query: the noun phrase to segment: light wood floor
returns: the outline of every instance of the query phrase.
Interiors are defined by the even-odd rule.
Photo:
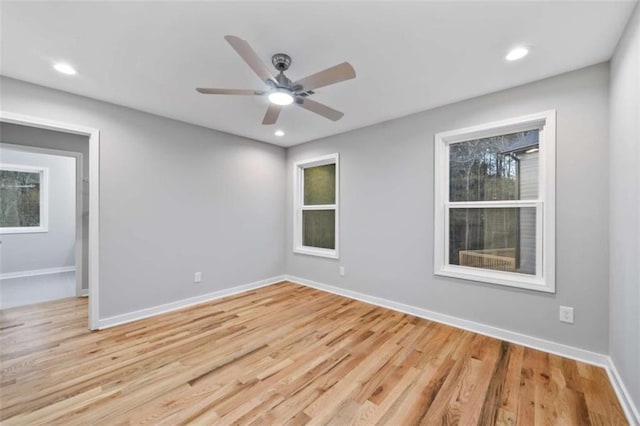
[[[87,299],[69,299],[2,311],[0,318],[1,402],[0,420],[5,424],[231,424],[371,424],[550,425],[627,424],[603,369],[290,283],[282,283],[206,304],[98,332],[86,331]]]

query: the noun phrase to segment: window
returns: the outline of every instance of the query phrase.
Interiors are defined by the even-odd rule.
[[[39,232],[47,232],[47,184],[48,168],[5,164],[0,164],[0,234]]]
[[[435,139],[435,209],[434,274],[549,292],[555,292],[555,110],[518,118],[436,134]]]
[[[294,252],[299,253],[334,258],[338,258],[338,225],[339,173],[338,154],[334,154],[296,163],[294,167]]]

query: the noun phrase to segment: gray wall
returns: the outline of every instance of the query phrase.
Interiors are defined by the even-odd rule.
[[[88,289],[88,245],[89,205],[89,184],[88,180],[89,172],[89,152],[88,137],[84,136],[6,123],[0,123],[0,140],[6,143],[78,153],[82,153],[83,169],[83,203],[82,224],[83,228],[82,265],[82,289]]]
[[[96,128],[100,129],[100,319],[277,276],[284,272],[283,252],[285,152],[282,148],[152,115],[126,108],[2,77],[0,82],[3,110]],[[193,273],[202,271],[203,279],[200,284],[193,284]]]
[[[290,148],[287,152],[287,184],[286,269],[289,274],[359,292],[601,353],[608,353],[609,305],[608,270],[608,167],[608,63],[592,67],[343,134]],[[434,133],[542,111],[557,109],[557,294],[549,294],[439,277],[433,275],[433,197]],[[335,152],[340,152],[341,194],[341,214],[340,261],[292,253],[292,163],[303,159]],[[559,304],[575,307],[575,325],[558,322]],[[346,275],[339,277],[338,265],[344,265]]]
[[[640,411],[640,171],[640,6],[636,6],[634,13],[611,61],[610,98],[610,248],[610,354],[636,406]]]
[[[0,162],[9,164],[48,167],[48,232],[5,234],[0,235],[0,273],[6,273],[28,271],[51,268],[75,266],[76,210],[75,158],[19,151],[0,147]]]

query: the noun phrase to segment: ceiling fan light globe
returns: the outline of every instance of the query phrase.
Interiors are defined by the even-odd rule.
[[[290,105],[294,100],[293,96],[289,93],[285,91],[279,91],[275,91],[269,94],[268,98],[271,103],[282,106]]]

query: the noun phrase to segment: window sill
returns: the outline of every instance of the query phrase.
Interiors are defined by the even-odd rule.
[[[337,250],[332,250],[328,249],[316,248],[303,246],[294,248],[293,252],[298,254],[302,254],[314,256],[335,259],[339,259],[338,255]]]
[[[454,265],[448,265],[435,270],[435,275],[443,276],[479,282],[537,291],[548,293],[555,293],[555,289],[552,283],[538,277],[517,273],[483,270],[476,268]]]
[[[35,233],[48,233],[48,228],[40,226],[41,227],[24,227],[0,228],[0,234],[14,234]]]

